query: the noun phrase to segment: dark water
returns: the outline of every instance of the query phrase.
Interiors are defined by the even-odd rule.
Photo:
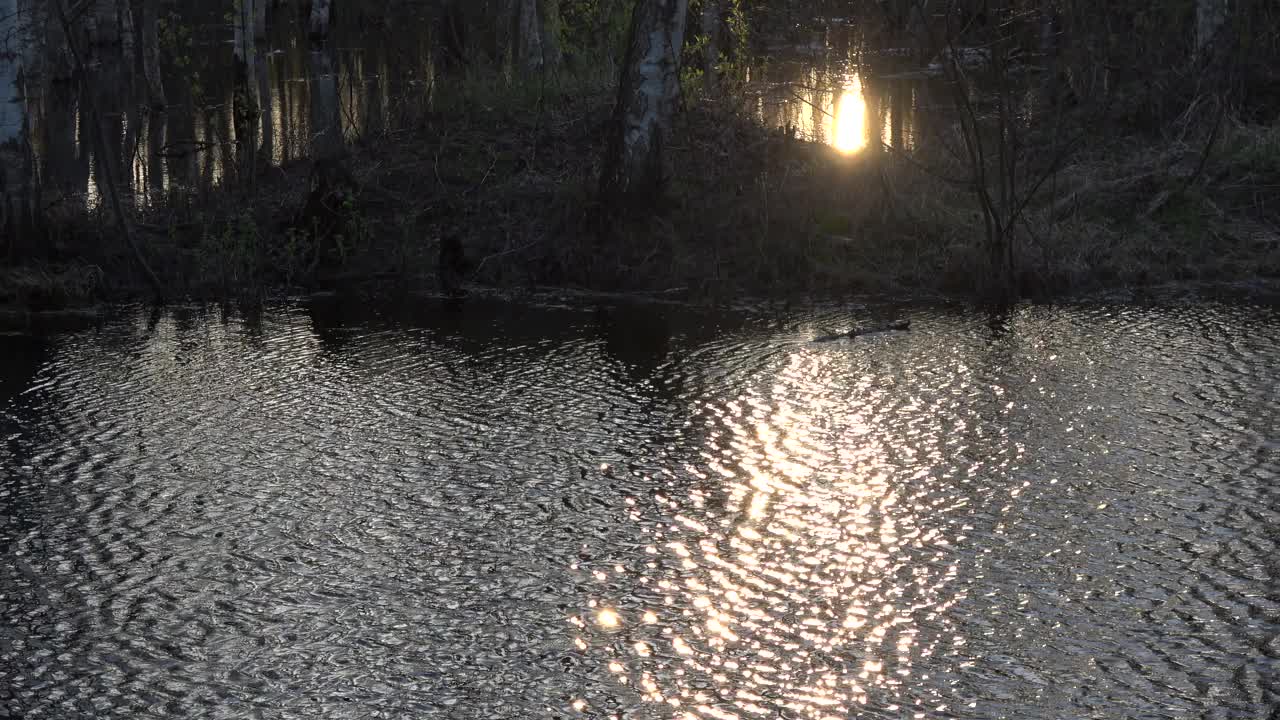
[[[721,315],[647,308],[536,307],[475,303],[460,307],[428,305],[373,319],[324,305],[279,307],[254,315],[192,309],[126,316],[94,330],[40,338],[0,337],[0,716],[30,718],[402,718],[1267,718],[1280,710],[1280,368],[1280,316],[1272,309],[1227,306],[1035,308],[996,318],[939,308],[853,309],[855,317],[911,317],[913,331],[817,345],[806,339],[849,324],[849,310]]]

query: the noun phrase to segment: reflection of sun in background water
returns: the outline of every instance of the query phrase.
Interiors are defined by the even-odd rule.
[[[943,498],[928,498],[934,480],[923,467],[903,467],[891,456],[902,451],[935,457],[947,435],[941,424],[915,427],[906,444],[895,430],[899,410],[920,418],[920,407],[900,407],[873,372],[834,393],[831,385],[849,377],[848,367],[829,354],[796,352],[775,369],[773,384],[746,389],[736,401],[704,404],[698,411],[708,425],[700,442],[702,461],[680,470],[697,479],[682,498],[653,495],[660,516],[642,515],[637,499],[628,500],[631,516],[651,539],[637,565],[611,565],[591,572],[603,596],[589,603],[589,612],[573,619],[580,651],[604,651],[607,674],[650,705],[636,717],[721,720],[779,716],[823,720],[851,717],[874,696],[888,712],[923,703],[930,693],[913,680],[915,662],[963,643],[946,614],[965,594],[954,586],[958,570],[946,548],[954,540],[946,523],[935,523]],[[588,710],[594,704],[579,700],[575,707]]]
[[[833,145],[838,150],[845,153],[854,153],[864,148],[867,143],[867,129],[866,124],[867,104],[860,76],[855,75],[851,84],[843,90],[835,106],[834,119]]]

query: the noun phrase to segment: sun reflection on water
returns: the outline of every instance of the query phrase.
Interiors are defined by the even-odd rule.
[[[867,104],[860,76],[855,75],[851,84],[842,91],[835,105],[834,119],[833,146],[838,150],[845,153],[853,153],[863,149],[868,144],[867,129]]]
[[[955,440],[953,430],[886,385],[886,377],[873,371],[853,375],[834,355],[797,350],[774,367],[772,383],[744,390],[736,400],[702,407],[701,468],[685,466],[693,481],[684,498],[678,493],[651,495],[656,507],[638,525],[648,538],[641,565],[594,579],[621,594],[591,601],[591,614],[575,621],[582,647],[605,652],[602,668],[622,686],[652,704],[656,718],[741,718],[769,716],[785,709],[789,716],[818,719],[849,717],[873,699],[923,708],[932,691],[918,687],[928,676],[914,677],[922,659],[955,656],[966,642],[949,620],[949,609],[966,597],[963,572],[953,559],[952,545],[964,541],[964,525],[949,514],[963,513],[966,503],[932,464]],[[618,608],[616,629],[605,622],[605,606]],[[903,416],[914,418],[910,430],[900,429]],[[990,449],[997,458],[1006,451],[998,445]]]

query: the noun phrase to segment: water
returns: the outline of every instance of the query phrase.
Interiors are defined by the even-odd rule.
[[[856,26],[840,24],[810,33],[805,42],[779,44],[770,48],[767,55],[748,65],[746,87],[756,119],[767,127],[787,131],[805,141],[827,144],[848,155],[877,152],[886,149],[909,152],[917,150],[938,131],[929,122],[944,108],[937,103],[950,97],[942,80],[924,77],[906,78],[918,66],[905,48],[877,47],[884,42],[882,38],[869,38]]]
[[[0,340],[0,715],[28,718],[174,717],[725,718],[1264,718],[1280,709],[1280,424],[1280,317],[1274,309],[1236,306],[1026,308],[1002,317],[920,306],[705,313],[670,308],[424,303],[379,317],[332,301],[250,313],[197,309],[125,315],[88,331]],[[814,335],[888,317],[910,317],[912,331],[815,345]]]

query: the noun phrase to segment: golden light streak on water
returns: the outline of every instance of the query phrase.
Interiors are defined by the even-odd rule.
[[[936,618],[961,598],[954,563],[921,563],[922,552],[945,561],[945,547],[963,536],[951,536],[930,523],[930,507],[910,495],[936,481],[926,473],[903,471],[900,453],[934,455],[948,436],[942,426],[918,426],[912,443],[895,442],[884,379],[870,371],[856,376],[840,394],[830,392],[831,378],[849,376],[838,355],[798,349],[778,361],[769,384],[744,389],[739,396],[703,410],[708,429],[702,454],[710,473],[690,473],[707,481],[689,489],[685,498],[654,495],[669,514],[650,529],[652,558],[635,582],[664,613],[643,607],[635,608],[644,623],[624,629],[624,643],[608,642],[606,670],[671,717],[750,718],[780,707],[809,720],[850,716],[874,694],[896,696],[910,688],[918,659],[958,648],[952,633],[921,632],[921,618]],[[845,97],[841,109],[856,118],[866,105]],[[910,399],[903,411],[918,419],[930,417]],[[848,134],[858,121],[847,120],[841,132]],[[837,132],[847,149],[858,144]],[[599,601],[621,609],[620,599]]]

